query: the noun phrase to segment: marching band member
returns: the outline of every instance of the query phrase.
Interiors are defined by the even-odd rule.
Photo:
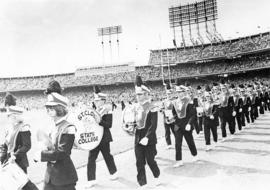
[[[186,82],[185,85],[188,88],[187,93],[190,98],[190,104],[192,104],[194,108],[196,113],[195,116],[193,126],[198,136],[201,130],[202,132],[202,127],[201,125],[201,129],[199,124],[198,117],[196,117],[202,113],[203,112],[199,109],[198,110],[200,113],[197,112],[197,108],[199,108],[199,106],[198,98],[195,94],[193,89],[190,84],[191,83]]]
[[[252,85],[251,98],[251,106],[252,104],[251,109],[252,117],[251,115],[252,125],[257,118],[258,116],[258,110],[257,105],[258,103],[257,92],[254,85],[253,87]]]
[[[137,180],[140,186],[143,186],[147,184],[145,169],[145,164],[148,164],[152,172],[155,179],[155,184],[158,185],[160,184],[159,178],[160,174],[160,171],[156,161],[155,162],[155,157],[157,153],[156,146],[157,140],[156,133],[158,114],[157,110],[153,104],[152,104],[149,96],[150,92],[149,88],[144,85],[140,76],[136,76],[136,82],[135,91],[138,103],[135,106],[136,120],[135,143],[135,150],[137,173]]]
[[[203,94],[201,87],[202,86],[197,86],[197,96],[195,96],[194,101],[194,106],[195,104],[197,114],[196,115],[196,119],[198,123],[198,129],[200,130],[196,131],[198,135],[200,132],[201,130],[202,132],[203,126],[202,128],[203,122],[203,118],[202,111],[200,109],[202,108],[202,104],[203,98],[202,100]]]
[[[255,98],[255,106],[256,104],[255,111],[256,119],[259,117],[260,109],[261,104],[259,96],[259,86],[257,82],[253,85],[255,86],[254,90]]]
[[[238,130],[241,131],[244,123],[242,123],[243,113],[243,100],[240,95],[240,91],[239,93],[240,89],[238,87],[238,89],[236,88],[234,92],[234,102],[236,114],[236,119],[238,127]]]
[[[9,101],[8,99],[5,103],[7,107],[7,111],[8,123],[10,124],[9,128],[6,133],[5,144],[4,142],[4,147],[7,153],[3,159],[2,157],[2,163],[11,162],[16,162],[21,169],[27,174],[27,168],[29,167],[28,156],[27,158],[27,153],[31,148],[31,138],[30,125],[24,122],[24,120],[22,116],[24,111],[24,109],[13,104],[8,103]],[[29,180],[26,185],[21,189],[25,190],[38,190],[38,188]],[[10,94],[9,98],[12,98]]]
[[[172,112],[173,106],[173,98],[172,91],[171,87],[169,83],[167,83],[166,86],[166,92],[167,96],[164,102],[163,101],[163,105],[164,111],[163,109],[164,119],[165,134],[165,138],[167,145],[167,149],[171,149],[172,148],[171,137],[171,131],[174,135],[174,131],[175,119]]]
[[[218,126],[219,126],[220,122],[219,121],[220,106],[219,93],[218,95],[219,91],[218,86],[220,86],[216,83],[213,83],[212,90],[213,107],[214,110],[216,110],[216,114],[212,115],[214,116],[215,125]]]
[[[265,103],[264,98],[263,88],[263,84],[262,81],[259,85],[258,93],[259,103],[259,108],[260,106],[259,110],[260,114],[264,114],[264,107]]]
[[[49,92],[48,97],[47,95],[48,100],[45,105],[48,114],[53,120],[55,124],[55,128],[51,132],[49,136],[49,142],[46,143],[46,147],[43,147],[42,151],[37,152],[34,158],[35,161],[47,162],[47,167],[45,175],[44,186],[43,190],[75,190],[76,183],[78,180],[78,178],[76,170],[70,156],[74,141],[75,137],[76,128],[73,124],[67,121],[68,113],[67,107],[68,105],[68,99],[58,93],[54,92]]]
[[[182,145],[183,137],[184,137],[193,156],[193,161],[197,161],[197,151],[196,147],[192,133],[196,112],[195,108],[193,106],[190,102],[190,97],[187,96],[188,87],[181,85],[179,80],[177,80],[176,92],[178,93],[178,99],[174,101],[174,104],[173,113],[176,119],[175,123],[176,153],[176,163],[173,167],[178,167],[183,165],[182,156]]]
[[[220,110],[219,114],[221,123],[222,139],[223,142],[227,136],[226,129],[226,123],[228,123],[230,132],[232,134],[234,134],[235,131],[234,130],[232,119],[232,111],[233,113],[232,106],[233,106],[232,103],[233,100],[231,96],[230,101],[230,105],[229,102],[229,95],[230,95],[228,90],[226,86],[224,81],[222,81],[221,85],[220,83],[221,93],[219,98],[220,102]]]
[[[240,118],[242,126],[245,127],[246,125],[246,121],[244,120],[247,120],[247,126],[250,122],[249,115],[249,110],[248,112],[250,101],[250,100],[246,93],[245,92],[245,86],[242,84],[240,84],[239,87],[239,95],[242,101],[242,113],[240,113],[241,117]]]
[[[217,131],[218,121],[218,106],[214,104],[214,102],[211,94],[211,90],[209,86],[207,84],[204,95],[206,99],[207,100],[203,103],[204,117],[204,133],[206,145],[206,151],[212,150],[211,149],[211,144],[210,140],[211,132],[212,132],[214,142],[217,143],[218,137]]]
[[[269,89],[267,83],[265,86],[264,99],[265,97],[264,103],[265,101],[265,112],[266,110],[270,111],[270,104]]]
[[[246,116],[247,121],[248,121],[248,117],[247,116],[251,117],[250,118],[250,122],[253,123],[254,123],[254,119],[252,105],[252,92],[253,86],[249,84],[250,85],[247,85],[246,95],[247,97],[247,102],[248,114]]]
[[[235,132],[235,124],[236,126],[235,121],[236,114],[235,107],[235,90],[236,92],[234,84],[231,84],[229,87],[229,97],[228,102],[229,118],[229,123],[231,123],[231,127],[230,132],[232,136]]]
[[[96,110],[101,118],[96,118],[96,122],[99,123],[100,126],[104,127],[104,131],[102,139],[99,145],[94,149],[89,151],[89,155],[88,159],[87,170],[88,184],[87,182],[86,188],[90,188],[97,184],[96,177],[96,160],[98,156],[99,152],[101,152],[103,156],[108,169],[110,174],[110,180],[116,180],[118,177],[117,170],[114,159],[110,152],[110,143],[113,139],[111,134],[110,129],[112,126],[113,116],[111,112],[111,107],[108,103],[107,105],[106,102],[107,95],[103,93],[102,94],[100,90],[96,85],[94,88],[95,95],[94,93],[94,101],[96,106]]]
[[[3,139],[0,140],[2,140],[0,146],[0,164],[1,164],[6,160],[7,156],[7,148],[4,142],[6,140],[4,139],[6,132],[4,128],[3,131]],[[4,99],[4,105],[6,108],[4,109],[6,109],[10,106],[15,106],[16,104],[16,98],[11,94],[7,92]]]

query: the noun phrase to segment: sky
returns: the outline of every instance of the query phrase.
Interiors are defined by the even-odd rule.
[[[168,11],[168,7],[196,2],[191,0],[0,0],[0,77],[14,77],[44,75],[61,73],[74,72],[76,68],[101,65],[103,64],[103,56],[102,52],[101,39],[98,35],[97,28],[117,25],[121,25],[123,29],[123,33],[119,35],[119,55],[116,41],[116,37],[112,37],[112,56],[110,56],[109,37],[104,37],[104,56],[106,64],[128,62],[133,61],[137,65],[144,65],[148,63],[151,48],[155,49],[172,47],[172,31],[169,26]],[[217,29],[225,39],[254,34],[261,32],[270,31],[269,12],[270,0],[217,0],[218,6],[218,12]]]

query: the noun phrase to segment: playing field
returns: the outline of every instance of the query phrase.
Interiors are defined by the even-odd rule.
[[[32,139],[32,147],[28,154],[30,165],[28,171],[30,178],[33,182],[38,183],[42,181],[44,176],[46,167],[46,163],[37,163],[33,162],[33,154],[38,150],[36,137],[36,133],[37,129],[41,129],[49,131],[53,124],[51,120],[47,115],[45,110],[41,110],[37,111],[33,111],[25,113],[25,120],[31,125]],[[130,136],[125,132],[121,129],[121,116],[122,110],[118,109],[113,112],[113,126],[111,130],[113,138],[113,142],[111,144],[111,151],[113,154],[117,154],[133,148],[134,137]],[[88,151],[76,150],[75,148],[72,153],[72,159],[77,169],[78,168],[82,167],[87,164],[88,155]],[[159,118],[157,134],[160,136],[164,133],[163,120],[161,113],[159,113]],[[1,121],[3,127],[6,123],[6,119],[3,113],[0,118],[2,122]],[[101,153],[97,159],[103,159]]]

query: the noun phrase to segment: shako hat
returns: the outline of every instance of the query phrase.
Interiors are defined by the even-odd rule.
[[[11,93],[7,92],[5,97],[4,104],[6,106],[15,106],[16,104],[16,99]]]
[[[50,81],[52,82],[49,82],[48,86],[44,92],[45,96],[46,95],[50,94],[54,92],[60,94],[62,94],[63,88],[61,88],[60,83],[58,81],[54,80]]]
[[[146,92],[150,93],[150,89],[144,85],[142,80],[141,76],[137,75],[136,77],[135,84],[135,93],[138,94],[142,94]]]
[[[101,89],[97,86],[94,86],[94,101],[102,100],[106,100],[107,96],[107,94],[103,93],[101,93]]]

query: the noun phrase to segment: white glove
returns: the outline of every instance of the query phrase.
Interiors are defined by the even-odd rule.
[[[93,116],[97,124],[99,124],[101,121],[101,117],[98,115],[97,114],[93,114]]]
[[[39,141],[37,144],[37,146],[39,149],[40,150],[46,150],[49,148],[45,145],[47,144],[43,141]]]
[[[251,111],[251,107],[250,108],[249,106],[248,111]]]
[[[144,146],[146,146],[148,143],[148,139],[149,138],[145,137],[144,138],[143,137],[139,143]]]
[[[191,129],[191,125],[189,124],[187,124],[185,128],[186,131],[190,131]]]
[[[242,108],[240,108],[239,110],[240,114],[242,112]]]
[[[214,118],[214,116],[212,115],[210,115],[210,119],[213,120]]]
[[[260,109],[259,105],[258,107],[257,105],[257,109]]]
[[[41,160],[41,151],[39,151],[35,153],[33,157],[33,160],[36,162],[40,162]]]
[[[11,163],[14,163],[16,159],[16,157],[12,154],[8,161]]]
[[[270,101],[268,100],[267,100],[268,104]]]
[[[233,110],[232,116],[235,116],[236,114],[235,110],[234,112]]]

